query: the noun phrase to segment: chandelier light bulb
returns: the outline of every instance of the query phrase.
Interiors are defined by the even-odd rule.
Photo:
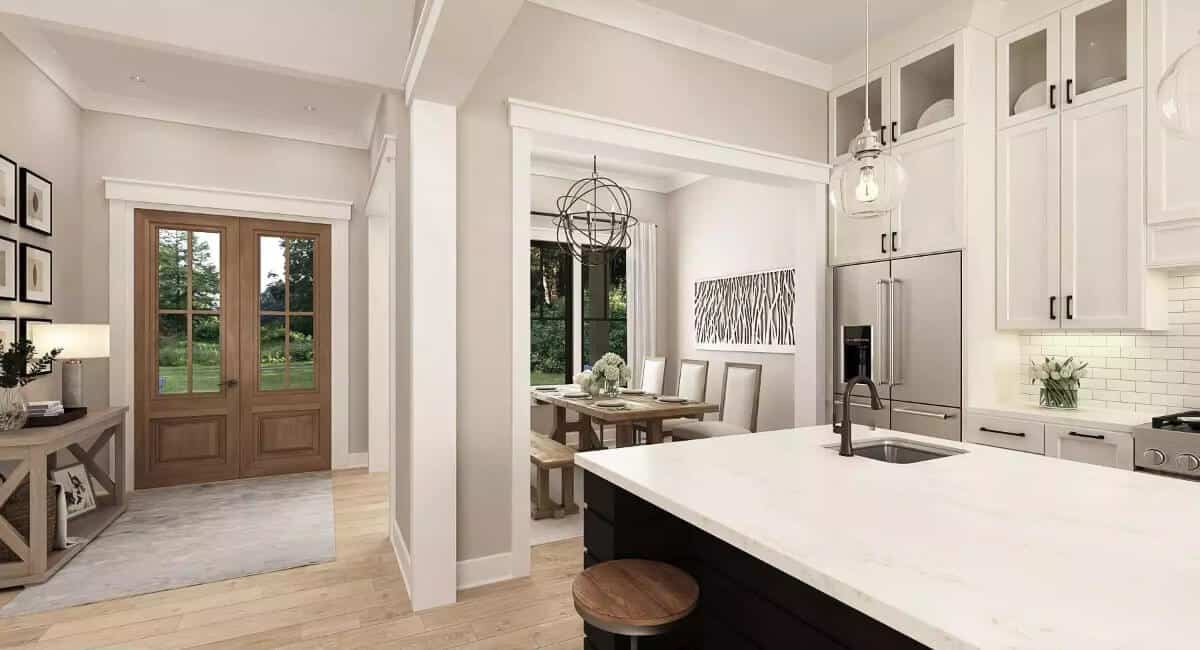
[[[880,189],[875,177],[875,167],[870,165],[862,167],[859,171],[859,178],[855,190],[855,196],[858,201],[864,203],[871,203],[879,199]]]

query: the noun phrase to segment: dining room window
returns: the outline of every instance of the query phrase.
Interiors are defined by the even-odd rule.
[[[582,320],[581,367],[588,368],[606,353],[611,352],[627,360],[627,307],[626,254],[624,250],[599,250],[588,253],[590,263],[581,265],[582,276],[581,289]]]
[[[573,357],[574,319],[574,259],[555,242],[533,241],[530,247],[530,318],[531,337],[530,376],[532,385],[571,384],[574,371]]]

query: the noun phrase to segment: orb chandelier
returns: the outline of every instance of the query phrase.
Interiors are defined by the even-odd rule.
[[[582,264],[589,266],[603,266],[607,261],[607,256],[601,253],[628,249],[631,245],[630,229],[637,225],[638,221],[631,213],[631,199],[629,193],[613,180],[598,174],[596,157],[593,157],[593,171],[590,177],[576,181],[565,194],[557,199],[557,213],[556,217],[557,239],[561,246]]]
[[[870,0],[866,0],[866,33],[864,91],[865,95],[863,131],[855,138],[850,147],[851,158],[834,169],[831,179],[830,201],[836,211],[850,218],[872,218],[887,214],[899,206],[906,188],[907,178],[899,159],[886,150],[880,136],[873,129],[869,114],[870,102],[869,11]]]
[[[1200,42],[1183,53],[1166,71],[1158,87],[1158,97],[1162,119],[1168,130],[1180,137],[1191,140],[1200,140]]]

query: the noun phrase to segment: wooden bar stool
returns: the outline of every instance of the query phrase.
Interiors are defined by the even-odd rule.
[[[631,638],[631,648],[636,650],[638,637],[657,636],[668,632],[696,608],[699,597],[699,586],[691,576],[674,566],[659,562],[635,559],[621,559],[597,564],[585,570],[574,580],[572,589],[575,608],[585,622],[604,631]]]

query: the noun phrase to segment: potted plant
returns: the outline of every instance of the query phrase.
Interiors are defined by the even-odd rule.
[[[1074,409],[1078,408],[1078,390],[1081,379],[1087,376],[1087,363],[1077,364],[1072,356],[1061,363],[1053,357],[1047,357],[1041,362],[1031,360],[1034,383],[1041,383],[1039,398],[1039,405],[1045,408]]]
[[[19,429],[25,425],[29,414],[28,405],[20,389],[49,370],[53,362],[62,351],[61,347],[39,357],[32,342],[23,339],[14,341],[5,348],[0,340],[0,401],[0,431],[9,431]]]

